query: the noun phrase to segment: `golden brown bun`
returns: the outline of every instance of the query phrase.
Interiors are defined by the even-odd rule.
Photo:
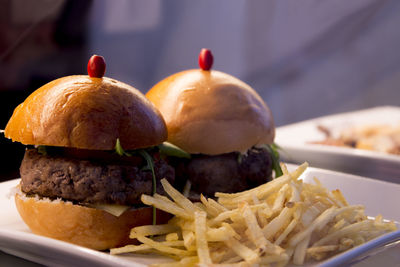
[[[97,250],[103,250],[133,243],[133,240],[129,239],[129,234],[132,227],[143,225],[152,224],[152,207],[147,207],[128,210],[118,217],[102,210],[72,204],[71,202],[43,200],[31,197],[27,197],[20,192],[15,195],[15,201],[17,209],[23,220],[26,223],[33,233],[64,241]],[[157,223],[165,223],[171,216],[165,212],[157,211]]]
[[[190,153],[199,153],[213,155],[236,151],[243,152],[256,145],[273,143],[275,128],[271,111],[261,98],[249,85],[230,75],[217,71],[206,71],[195,69],[177,73],[157,83],[146,95],[160,111],[166,122],[168,130],[168,141],[180,147]]]
[[[114,149],[118,137],[124,149],[133,149],[147,147],[159,144],[166,140],[167,132],[164,120],[152,103],[145,98],[143,94],[136,89],[124,83],[108,78],[92,78],[82,75],[75,75],[57,79],[43,86],[34,92],[21,104],[16,108],[5,129],[5,136],[23,144],[71,147],[83,149],[110,150]]]

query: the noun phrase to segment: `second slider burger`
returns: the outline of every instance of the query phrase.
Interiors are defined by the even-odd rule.
[[[180,72],[166,78],[155,85],[145,96],[157,107],[165,119],[168,130],[168,141],[191,154],[191,159],[182,161],[181,159],[174,163],[176,170],[176,178],[182,183],[189,181],[191,192],[212,196],[217,192],[236,192],[255,187],[270,180],[275,167],[277,177],[280,173],[277,153],[273,144],[275,133],[275,125],[270,109],[258,94],[246,83],[230,75],[219,71],[211,70],[213,56],[209,50],[204,49],[200,52],[199,59],[200,69],[193,69]]]
[[[89,75],[77,75],[60,78],[45,85],[34,92],[16,108],[5,129],[5,136],[28,146],[20,168],[21,182],[15,197],[17,209],[24,221],[34,233],[69,242],[94,249],[101,250],[123,245],[129,242],[129,232],[132,227],[154,222],[154,210],[141,204],[140,198],[141,194],[163,193],[159,180],[165,177],[172,183],[174,179],[174,169],[156,155],[159,153],[157,146],[168,138],[165,123],[158,110],[135,88],[119,81],[103,76],[105,68],[104,58],[94,55],[89,61],[88,68]]]

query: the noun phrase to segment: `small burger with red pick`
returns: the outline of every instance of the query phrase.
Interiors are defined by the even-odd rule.
[[[244,82],[228,74],[212,69],[213,57],[210,50],[202,49],[199,56],[199,69],[186,70],[172,75],[157,83],[146,95],[160,111],[164,118],[168,129],[168,141],[192,155],[190,159],[171,160],[176,168],[176,178],[181,186],[185,185],[185,192],[191,191],[191,198],[195,199],[201,193],[207,196],[213,196],[215,192],[237,192],[252,188],[271,180],[275,169],[275,176],[279,176],[281,172],[279,165],[279,156],[273,143],[275,135],[275,126],[272,114],[268,106],[253,88]]]
[[[27,99],[16,108],[4,131],[5,137],[24,144],[27,148],[20,169],[21,181],[14,198],[18,211],[25,222],[34,233],[99,250],[125,245],[132,241],[128,238],[130,229],[135,226],[154,223],[167,218],[161,213],[156,214],[152,207],[144,207],[139,198],[143,194],[164,193],[159,180],[166,177],[172,184],[174,180],[174,169],[159,156],[159,147],[167,138],[167,128],[161,115],[152,103],[134,87],[111,78],[103,77],[105,70],[105,62],[103,58],[95,55],[88,61],[88,75],[78,75],[65,77],[52,81],[33,92]]]

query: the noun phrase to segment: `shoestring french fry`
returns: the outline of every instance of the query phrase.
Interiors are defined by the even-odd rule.
[[[167,195],[142,196],[142,202],[175,215],[167,224],[142,226],[133,228],[130,236],[143,244],[111,249],[112,254],[129,253],[157,253],[171,258],[175,261],[162,264],[153,264],[160,267],[175,266],[284,266],[291,263],[300,265],[311,260],[321,260],[361,244],[381,235],[397,229],[396,224],[385,220],[379,214],[374,218],[366,217],[363,205],[350,205],[338,189],[329,192],[316,177],[313,183],[305,183],[300,177],[309,164],[304,163],[291,173],[282,163],[283,176],[253,189],[237,193],[216,193],[216,199],[200,197],[201,202],[193,203],[169,184],[164,178],[162,184]]]

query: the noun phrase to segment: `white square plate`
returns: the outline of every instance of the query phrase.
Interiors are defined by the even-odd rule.
[[[165,259],[154,255],[147,256],[130,254],[115,256],[52,239],[32,234],[19,216],[14,203],[14,198],[9,196],[12,189],[19,183],[19,179],[0,183],[0,250],[41,264],[55,266],[145,266],[151,263],[166,261]],[[308,168],[301,178],[310,183],[315,176],[329,189],[340,189],[350,204],[365,204],[367,215],[374,216],[381,214],[387,219],[400,221],[400,210],[397,205],[400,201],[400,185],[366,178],[352,175],[312,168]],[[400,230],[380,237],[360,246],[345,252],[323,262],[318,263],[318,266],[340,266],[350,262],[369,250],[379,247],[400,238]],[[400,262],[400,254],[397,252],[390,256]],[[305,266],[315,266],[309,263]]]
[[[330,146],[319,144],[310,144],[312,142],[325,140],[325,136],[321,131],[317,129],[317,125],[323,125],[334,132],[339,132],[345,128],[359,125],[374,124],[381,124],[396,125],[400,124],[400,107],[388,106],[383,106],[364,110],[327,116],[296,123],[277,128],[275,142],[282,148],[281,155],[284,161],[301,164],[306,160],[312,166],[365,176],[391,182],[400,183],[400,156],[386,153],[351,148]]]

